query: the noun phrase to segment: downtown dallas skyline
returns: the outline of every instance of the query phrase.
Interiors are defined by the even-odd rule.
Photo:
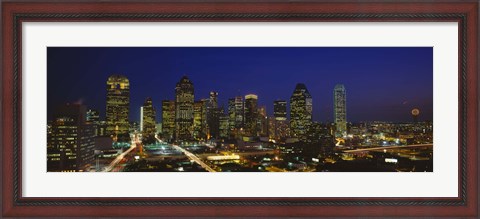
[[[321,122],[333,122],[333,89],[336,84],[344,84],[347,92],[347,118],[348,122],[368,121],[412,122],[411,109],[419,108],[421,112],[420,120],[432,120],[433,108],[433,49],[425,47],[405,48],[319,48],[315,47],[303,48],[286,48],[282,47],[268,48],[254,47],[188,48],[110,48],[48,47],[47,84],[47,112],[50,119],[55,106],[68,102],[80,101],[89,108],[98,110],[103,118],[105,114],[105,83],[108,77],[113,74],[125,75],[130,81],[130,107],[129,120],[139,122],[140,108],[147,97],[151,97],[157,113],[157,121],[161,121],[161,100],[174,100],[175,85],[182,76],[188,76],[193,82],[195,89],[195,100],[208,98],[210,91],[218,92],[219,105],[228,108],[228,99],[252,93],[258,95],[258,106],[265,106],[269,116],[273,115],[273,101],[285,99],[288,103],[297,83],[305,84],[313,99],[313,120]]]

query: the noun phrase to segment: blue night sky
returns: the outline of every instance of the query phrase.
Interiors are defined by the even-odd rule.
[[[313,98],[313,120],[323,122],[333,121],[333,88],[338,83],[344,84],[347,91],[347,119],[352,122],[377,120],[382,121],[406,122],[413,121],[409,111],[414,108],[420,109],[419,121],[432,120],[433,116],[433,48],[429,47],[237,47],[151,47],[147,48],[121,47],[48,47],[47,52],[47,112],[50,120],[56,106],[63,103],[80,101],[90,108],[99,110],[103,119],[105,115],[106,81],[111,74],[123,74],[130,80],[130,120],[139,121],[139,108],[147,97],[151,97],[157,112],[157,121],[161,120],[161,101],[165,99],[174,99],[175,86],[182,76],[186,75],[193,81],[195,90],[195,99],[208,98],[210,90],[219,92],[219,103],[227,108],[228,98],[251,93],[257,94],[259,98],[259,106],[266,105],[269,115],[273,114],[273,101],[278,99],[289,100],[297,83],[305,83]]]

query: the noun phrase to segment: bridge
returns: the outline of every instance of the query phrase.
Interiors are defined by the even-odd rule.
[[[380,150],[399,149],[405,148],[422,147],[433,147],[433,144],[416,144],[414,145],[410,145],[392,146],[387,146],[375,147],[358,149],[350,150],[346,150],[343,152],[350,153],[363,152]]]

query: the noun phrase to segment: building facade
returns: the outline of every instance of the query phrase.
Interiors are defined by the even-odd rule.
[[[127,139],[121,139],[117,138],[120,137],[128,138],[129,126],[129,117],[130,91],[130,87],[129,80],[125,76],[119,75],[113,75],[108,78],[106,87],[107,91],[106,106],[106,121],[107,125],[106,134],[112,137],[117,140],[129,141]]]
[[[95,140],[95,132],[93,124],[86,121],[86,106],[75,104],[69,104],[58,107],[55,113],[55,118],[51,125],[47,138],[47,171],[58,172],[78,172],[89,171],[94,160]]]
[[[346,136],[347,132],[347,121],[346,100],[346,90],[343,84],[337,84],[334,89],[333,95],[334,97],[334,121],[336,125],[336,131],[335,135],[338,136]]]
[[[245,96],[245,135],[252,137],[257,136],[258,128],[258,107],[257,109],[258,101],[258,96],[254,94],[249,94]]]
[[[305,141],[307,137],[307,132],[312,122],[312,97],[304,84],[298,83],[290,99],[290,128],[291,136],[299,139]]]
[[[169,141],[173,139],[175,135],[175,101],[171,100],[163,100],[162,103],[162,136],[165,140]]]
[[[193,140],[193,124],[194,102],[194,87],[192,82],[185,75],[177,84],[175,90],[176,90],[175,111],[175,139],[180,141],[185,140]]]
[[[156,132],[156,111],[153,105],[152,99],[149,96],[145,101],[143,105],[142,110],[143,113],[141,126],[142,134],[142,138],[144,139],[148,139],[148,143],[152,143],[152,140],[155,141],[154,139]]]

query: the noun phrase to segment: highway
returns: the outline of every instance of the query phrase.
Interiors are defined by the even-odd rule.
[[[216,171],[202,161],[202,160],[192,153],[177,145],[173,145],[173,143],[171,146],[176,149],[180,151],[186,155],[190,160],[192,160],[208,171],[211,172],[216,172]],[[161,141],[161,140],[157,138],[156,138],[160,143]]]
[[[385,146],[369,148],[356,149],[352,150],[346,150],[343,152],[351,153],[368,151],[379,150],[397,149],[405,148],[418,147],[433,147],[433,144],[417,144],[415,145],[411,145],[393,146]]]
[[[135,137],[132,141],[129,149],[124,152],[116,157],[109,165],[102,170],[102,172],[111,172],[120,161],[129,153],[136,148],[136,145],[141,142],[139,142],[137,137]]]

